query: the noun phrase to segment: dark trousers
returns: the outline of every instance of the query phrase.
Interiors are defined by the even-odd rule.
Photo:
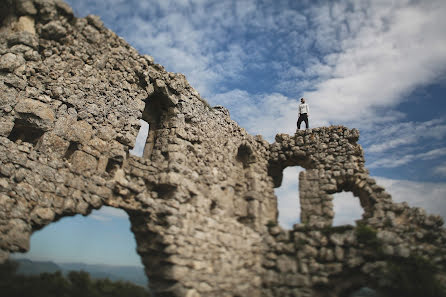
[[[307,129],[309,128],[308,117],[307,113],[304,113],[300,115],[297,122],[297,128],[300,129],[300,128],[302,121],[304,121]]]

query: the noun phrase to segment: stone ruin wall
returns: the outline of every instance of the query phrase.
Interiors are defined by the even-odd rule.
[[[335,296],[365,283],[380,287],[385,281],[381,276],[388,257],[406,258],[413,254],[422,255],[432,260],[444,274],[446,270],[446,234],[441,217],[426,214],[421,208],[409,208],[406,203],[393,203],[389,194],[372,179],[365,168],[362,148],[357,142],[360,132],[339,126],[299,131],[294,135],[277,134],[276,143],[270,144],[258,136],[252,136],[230,119],[228,111],[220,106],[210,107],[188,83],[183,75],[167,72],[149,56],[143,56],[103,25],[98,17],[75,18],[69,5],[57,0],[9,0],[1,2],[0,61],[0,260],[5,261],[10,253],[28,251],[30,234],[63,217],[88,213],[105,205],[123,209],[128,213],[140,256],[156,296],[225,296]],[[289,166],[303,166],[306,170],[299,175],[302,224],[296,224],[291,231],[277,227],[277,205],[274,188],[280,186],[283,169]],[[380,253],[359,238],[355,227],[331,228],[333,216],[332,193],[352,191],[359,200],[365,212],[360,223],[374,228],[382,245]],[[141,118],[151,125],[143,157],[132,156],[128,152],[134,145]]]

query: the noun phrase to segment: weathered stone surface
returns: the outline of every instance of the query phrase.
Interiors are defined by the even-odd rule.
[[[37,39],[33,33],[32,32],[24,31],[19,31],[21,32],[16,32],[10,35],[8,39],[8,43],[11,47],[14,45],[18,44],[22,44],[30,47],[34,49],[37,49],[39,44]]]
[[[15,26],[16,30],[20,32],[25,32],[29,33],[33,35],[36,33],[34,18],[29,16],[20,16],[18,20],[16,25]]]
[[[16,1],[15,2],[17,11],[19,14],[28,15],[33,15],[37,14],[37,10],[32,0],[18,0]]]
[[[45,154],[57,153],[59,156],[63,156],[66,153],[69,146],[69,141],[65,140],[62,138],[52,133],[45,133],[42,137],[36,149]]]
[[[42,35],[44,38],[57,40],[63,37],[67,34],[66,30],[60,22],[56,21],[52,21],[47,24],[45,24],[42,28]]]
[[[75,172],[80,173],[95,169],[97,165],[97,161],[95,157],[91,155],[81,151],[75,151],[72,156],[71,159],[72,167]]]
[[[0,135],[6,137],[9,135],[12,130],[14,126],[13,118],[11,117],[5,117],[0,119]]]
[[[31,99],[21,99],[15,107],[15,112],[19,115],[21,119],[33,126],[41,128],[44,130],[47,130],[51,128],[55,119],[55,115],[53,110],[45,104],[39,101]]]
[[[2,55],[0,59],[0,70],[11,72],[12,72],[19,67],[25,63],[25,59],[22,56],[11,53],[7,53],[3,55]]]
[[[151,287],[157,296],[191,297],[262,296],[340,296],[346,293],[338,282],[344,278],[347,285],[351,279],[380,284],[388,257],[408,257],[420,255],[429,259],[444,273],[446,233],[441,218],[427,215],[425,211],[392,202],[391,196],[368,175],[361,146],[357,142],[360,131],[340,126],[322,127],[297,132],[293,135],[278,134],[271,145],[259,136],[252,136],[230,119],[228,110],[222,107],[210,107],[180,74],[168,73],[149,56],[142,56],[123,40],[106,29],[98,17],[74,18],[71,8],[59,0],[16,1],[8,17],[13,23],[1,28],[4,38],[0,67],[0,261],[5,260],[9,252],[28,251],[31,233],[61,217],[77,214],[88,214],[91,209],[107,205],[126,210],[130,217],[138,251],[146,268]],[[295,224],[292,230],[285,230],[277,225],[277,200],[273,189],[281,184],[283,171],[287,166],[300,166],[306,169],[299,174],[301,215],[301,224]],[[350,191],[360,200],[365,212],[359,226],[333,227],[333,192]],[[130,154],[138,132],[140,118],[151,126],[142,158]],[[36,30],[33,36],[31,22]]]

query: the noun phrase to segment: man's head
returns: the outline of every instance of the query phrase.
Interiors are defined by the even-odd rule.
[[[301,103],[305,103],[305,99],[303,98],[299,99],[301,100]]]

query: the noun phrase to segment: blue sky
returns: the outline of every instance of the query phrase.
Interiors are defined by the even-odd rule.
[[[430,212],[446,216],[446,63],[446,2],[442,0],[401,0],[397,1],[377,0],[302,1],[218,0],[167,0],[157,1],[135,0],[68,0],[78,16],[99,15],[104,23],[143,54],[149,54],[169,71],[184,73],[189,81],[211,105],[222,105],[230,109],[231,117],[252,134],[260,134],[271,143],[276,133],[294,133],[296,127],[298,99],[305,96],[310,107],[310,125],[314,127],[340,124],[361,129],[360,142],[365,151],[366,165],[370,172],[393,196],[395,201],[406,201],[411,205],[424,207]],[[298,220],[297,184],[298,168],[285,171],[285,184],[278,190],[280,221],[283,226],[289,227]],[[360,209],[356,200],[346,194],[339,194],[335,200],[336,221],[340,224],[358,216]]]
[[[23,258],[23,257],[39,261],[51,261],[60,263],[75,262],[94,264],[101,264],[142,266],[141,261],[136,252],[136,242],[133,235],[130,230],[130,222],[126,213],[121,210],[109,207],[103,207],[99,210],[93,210],[89,216],[85,217],[78,215],[71,217],[66,217],[55,223],[53,223],[34,233],[31,238],[31,248],[29,252],[25,254],[15,254],[14,257]]]

